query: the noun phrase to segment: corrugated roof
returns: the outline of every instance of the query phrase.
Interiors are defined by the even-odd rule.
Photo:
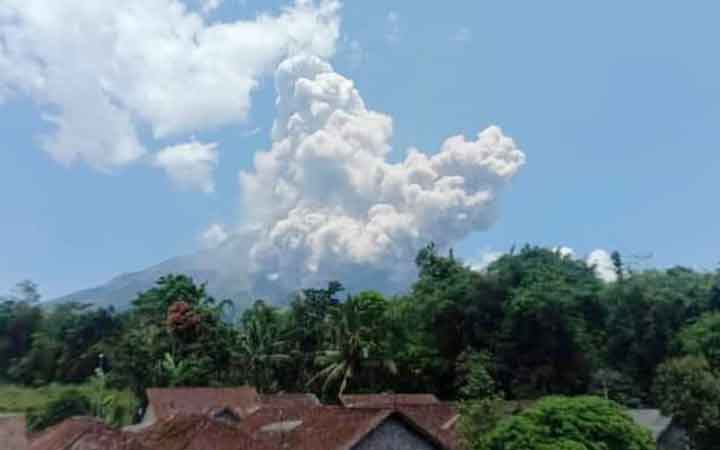
[[[446,446],[450,448],[459,448],[459,439],[456,427],[459,415],[455,404],[447,402],[439,402],[435,404],[417,405],[400,405],[396,409],[434,436]]]
[[[274,449],[313,450],[349,450],[358,443],[373,430],[390,417],[395,417],[419,434],[441,448],[452,448],[430,430],[425,429],[422,425],[402,412],[388,409],[348,408],[336,406],[318,406],[313,408],[263,409],[246,418],[239,427],[257,440],[265,443]]]
[[[398,405],[421,405],[439,403],[438,399],[432,394],[354,394],[352,395],[341,395],[339,398],[342,405],[348,408],[393,408]]]
[[[64,421],[46,430],[33,439],[28,450],[151,450],[143,445],[135,437],[111,428],[97,419],[88,417],[76,417]]]
[[[284,393],[280,394],[261,395],[262,408],[284,408],[307,407],[312,407],[319,406],[320,402],[316,395],[309,393],[310,394],[302,393]]]
[[[233,410],[238,416],[243,417],[257,410],[262,405],[255,388],[246,386],[235,388],[152,388],[147,390],[148,401],[154,412],[156,420],[180,414],[206,414],[219,408],[228,408]]]
[[[255,440],[246,433],[236,427],[217,421],[202,415],[175,415],[160,420],[145,430],[137,434],[139,440],[147,447],[151,449],[168,450],[272,450],[263,443]]]
[[[29,444],[26,431],[26,424],[24,416],[10,415],[0,415],[0,450],[23,450],[28,448]]]

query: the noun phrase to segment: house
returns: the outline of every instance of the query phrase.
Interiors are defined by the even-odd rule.
[[[272,448],[279,449],[306,450],[401,450],[406,449],[429,450],[450,450],[454,448],[448,445],[432,432],[402,412],[390,409],[354,408],[347,408],[340,406],[317,406],[313,408],[282,409],[278,408],[261,409],[244,420],[239,427],[254,439]]]
[[[441,402],[432,394],[396,394],[377,394],[343,395],[339,398],[342,405],[347,408],[387,409],[401,413],[404,417],[408,418],[438,439],[448,448],[457,448],[459,440],[455,426],[460,416],[455,405],[448,402]]]
[[[322,405],[313,394],[292,394],[258,395],[254,388],[243,387],[235,389],[188,388],[147,390],[149,404],[142,425],[115,430],[94,419],[84,418],[69,419],[45,431],[32,441],[30,450],[188,450],[410,450],[453,450],[458,448],[455,428],[457,412],[453,404],[439,401],[432,395],[386,395],[344,399],[345,405],[334,406]]]

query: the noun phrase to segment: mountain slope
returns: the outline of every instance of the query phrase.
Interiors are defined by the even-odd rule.
[[[251,289],[246,262],[238,259],[238,255],[247,255],[248,239],[244,236],[239,236],[216,248],[170,259],[140,271],[122,274],[102,285],[72,293],[49,301],[48,305],[69,302],[89,303],[101,307],[112,306],[119,310],[127,309],[138,293],[153,287],[159,277],[172,273],[190,275],[196,282],[207,283],[207,289],[210,295],[218,299],[231,298],[240,308],[249,303]]]

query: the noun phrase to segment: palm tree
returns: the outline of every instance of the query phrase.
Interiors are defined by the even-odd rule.
[[[259,313],[258,309],[267,307],[257,305],[244,317],[242,329],[239,339],[238,353],[240,357],[252,383],[261,392],[271,389],[271,370],[274,365],[290,360],[290,356],[282,351],[286,343],[282,336],[282,331],[275,317],[265,311]]]
[[[338,395],[342,395],[355,375],[365,368],[375,369],[381,368],[395,375],[397,371],[396,365],[382,344],[383,319],[387,306],[385,299],[378,293],[364,293],[332,308],[328,314],[329,340],[330,348],[318,352],[315,359],[315,364],[323,368],[307,383],[311,384],[319,380],[324,380],[322,389],[324,393],[332,383],[340,383]]]

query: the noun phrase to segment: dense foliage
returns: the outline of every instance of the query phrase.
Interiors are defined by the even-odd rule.
[[[483,450],[653,450],[655,446],[648,431],[639,427],[622,410],[620,406],[611,401],[596,397],[548,397],[522,412],[502,421],[489,433],[477,449]]]
[[[142,400],[147,386],[214,385],[252,384],[263,392],[311,390],[331,402],[339,392],[413,391],[434,393],[441,398],[466,401],[467,413],[496,420],[497,405],[555,395],[598,395],[628,406],[656,407],[671,397],[668,383],[655,382],[658,367],[671,359],[690,355],[707,358],[712,376],[720,367],[720,272],[701,272],[679,267],[662,270],[633,271],[626,267],[618,253],[613,254],[617,282],[603,282],[585,262],[555,250],[529,246],[509,252],[481,271],[473,270],[449,253],[446,257],[431,244],[417,255],[418,279],[407,293],[389,298],[372,291],[347,293],[339,282],[299,291],[290,299],[258,300],[247,310],[235,313],[231,302],[212,299],[203,287],[184,275],[162,276],[155,287],[136,296],[129,311],[120,312],[73,304],[44,308],[32,282],[21,283],[15,293],[0,299],[0,376],[10,382],[39,385],[50,382],[80,383],[89,380],[99,366],[106,374],[109,387],[131,389]]]
[[[91,413],[91,406],[90,401],[81,391],[71,390],[62,393],[60,397],[50,400],[45,407],[29,410],[27,414],[27,423],[29,431],[38,431],[56,424],[67,418],[75,416],[85,416]]]
[[[672,416],[676,422],[687,429],[696,450],[710,450],[720,448],[720,379],[703,357],[688,356],[683,358],[671,360],[665,363],[659,368],[656,382],[656,389],[661,410],[666,414]]]

